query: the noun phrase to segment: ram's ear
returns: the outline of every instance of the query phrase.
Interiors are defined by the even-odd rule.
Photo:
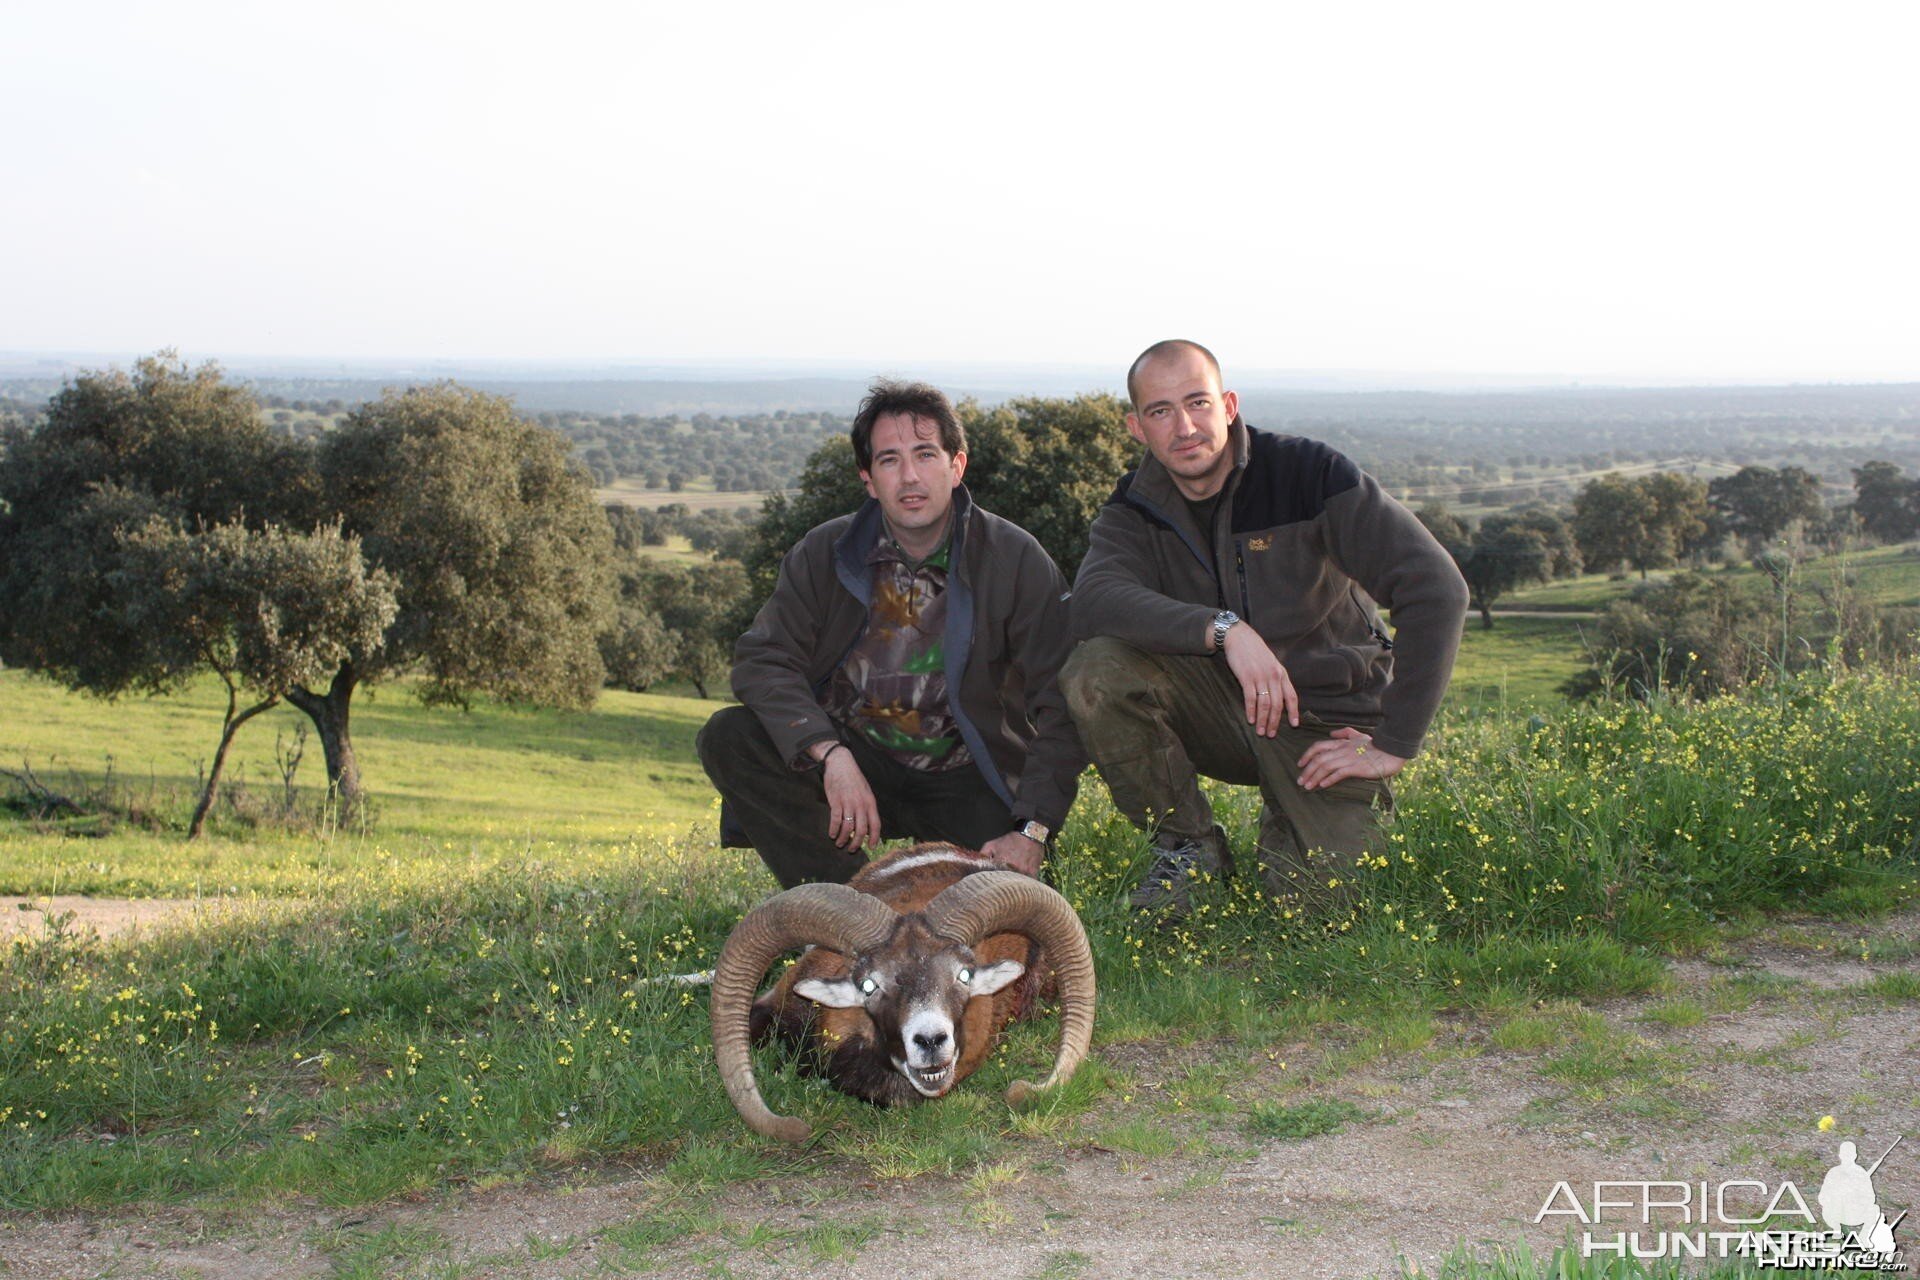
[[[974,973],[968,988],[970,997],[994,994],[1021,976],[1026,970],[1022,963],[1012,960],[1004,960],[977,969]]]
[[[796,983],[793,988],[795,994],[828,1007],[837,1008],[849,1008],[863,1006],[865,998],[859,987],[849,979],[805,979]]]

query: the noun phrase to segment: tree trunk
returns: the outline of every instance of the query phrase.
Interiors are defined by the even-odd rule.
[[[229,702],[220,742],[208,774],[207,781],[191,819],[187,840],[192,841],[198,839],[202,833],[206,819],[214,803],[229,749],[238,729],[250,718],[277,705],[280,697],[273,696],[243,711],[237,711],[237,694],[230,684],[229,689]]]
[[[1494,620],[1490,601],[1483,601],[1479,603],[1478,608],[1482,618],[1483,630],[1490,630],[1494,628]]]
[[[350,702],[358,678],[350,663],[343,663],[324,695],[297,688],[287,695],[289,700],[313,720],[323,748],[328,778],[329,800],[337,805],[340,820],[346,821],[360,816],[364,801],[360,775],[350,736]]]

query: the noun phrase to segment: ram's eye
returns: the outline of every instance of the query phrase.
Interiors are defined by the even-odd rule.
[[[869,995],[873,994],[877,990],[878,986],[877,980],[871,976],[867,976],[860,984],[862,992]]]
[[[973,975],[973,970],[969,967],[963,967],[958,970],[957,977],[958,981],[962,984],[969,984]]]

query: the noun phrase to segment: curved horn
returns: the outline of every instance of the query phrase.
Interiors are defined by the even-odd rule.
[[[776,1115],[765,1105],[755,1081],[749,1048],[749,1014],[758,983],[772,962],[784,951],[811,943],[853,956],[883,943],[900,917],[881,900],[839,884],[819,883],[799,886],[771,897],[747,914],[732,930],[717,960],[710,997],[711,1032],[716,1061],[731,1100],[749,1127],[762,1135],[797,1144],[811,1136],[808,1124],[798,1119]]]
[[[1053,1071],[1038,1085],[1018,1080],[1007,1090],[1007,1102],[1015,1107],[1025,1104],[1037,1092],[1061,1084],[1071,1077],[1090,1046],[1095,1006],[1094,964],[1084,928],[1070,904],[1054,890],[1035,879],[1011,871],[983,871],[970,874],[937,896],[924,911],[931,930],[970,947],[994,933],[1011,932],[1026,935],[1046,951],[1059,979],[1061,1010],[1061,1039]]]

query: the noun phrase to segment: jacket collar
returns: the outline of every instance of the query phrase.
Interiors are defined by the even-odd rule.
[[[885,528],[884,517],[878,501],[869,496],[856,511],[847,527],[833,544],[833,561],[837,578],[864,605],[871,604],[871,569],[869,558]],[[950,536],[949,574],[957,578],[963,575],[965,537],[974,508],[969,491],[962,484],[954,486]]]
[[[1211,551],[1212,531],[1199,529],[1193,522],[1184,495],[1162,463],[1148,450],[1136,471],[1127,493],[1128,500],[1144,508],[1179,533],[1203,564],[1212,569]],[[1218,494],[1229,504],[1247,465],[1251,446],[1250,429],[1237,414],[1229,425],[1229,446],[1233,451],[1234,464]]]
[[[1145,485],[1142,495],[1155,505],[1164,508],[1177,506],[1184,502],[1184,495],[1175,483],[1172,475],[1149,449],[1136,471],[1133,488],[1137,491]],[[1229,443],[1234,461],[1221,493],[1231,493],[1247,464],[1250,451],[1250,429],[1237,414],[1229,425]]]

